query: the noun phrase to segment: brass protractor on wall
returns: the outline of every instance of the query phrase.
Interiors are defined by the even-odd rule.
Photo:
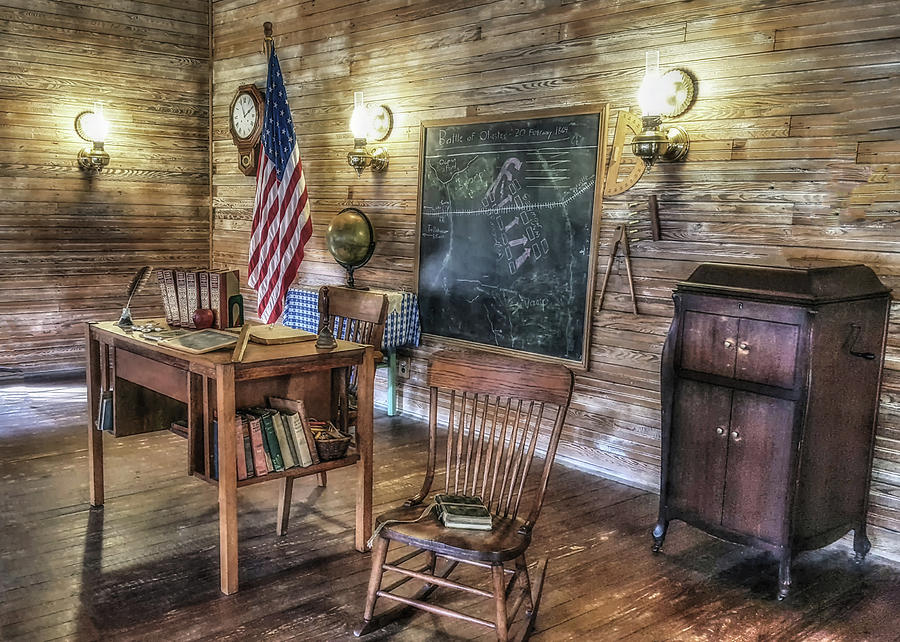
[[[646,168],[643,160],[633,155],[634,163],[629,173],[620,179],[619,174],[625,148],[625,142],[628,129],[634,136],[641,132],[642,122],[640,117],[627,111],[621,110],[617,112],[617,120],[604,190],[604,196],[610,196],[620,194],[634,186],[642,176]]]

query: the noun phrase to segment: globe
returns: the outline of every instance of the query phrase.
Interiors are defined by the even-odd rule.
[[[326,232],[326,244],[329,251],[337,263],[348,271],[347,287],[355,287],[353,273],[357,269],[367,263],[373,254],[375,246],[375,239],[374,228],[368,218],[360,209],[350,207],[342,210],[331,220]]]

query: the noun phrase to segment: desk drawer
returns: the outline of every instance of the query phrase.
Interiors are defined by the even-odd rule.
[[[128,351],[118,347],[115,351],[115,373],[116,377],[129,381],[184,403],[187,403],[187,372],[177,367],[159,362]]]

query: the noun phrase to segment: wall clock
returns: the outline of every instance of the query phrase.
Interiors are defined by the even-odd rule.
[[[259,144],[264,113],[264,96],[254,83],[238,87],[230,106],[229,113],[230,132],[234,143],[238,149],[239,155],[238,165],[241,172],[245,175],[250,176],[255,175],[258,167]]]
[[[604,196],[611,196],[620,194],[633,187],[642,176],[645,170],[645,163],[641,158],[634,157],[635,162],[628,174],[619,179],[620,167],[625,147],[625,141],[628,130],[634,135],[640,134],[642,127],[641,117],[621,109],[617,114],[617,120],[604,190]]]

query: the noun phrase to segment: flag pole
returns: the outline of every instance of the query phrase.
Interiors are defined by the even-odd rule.
[[[268,60],[271,54],[271,49],[273,45],[273,26],[272,22],[267,21],[263,23],[264,33],[264,41],[265,53]]]

